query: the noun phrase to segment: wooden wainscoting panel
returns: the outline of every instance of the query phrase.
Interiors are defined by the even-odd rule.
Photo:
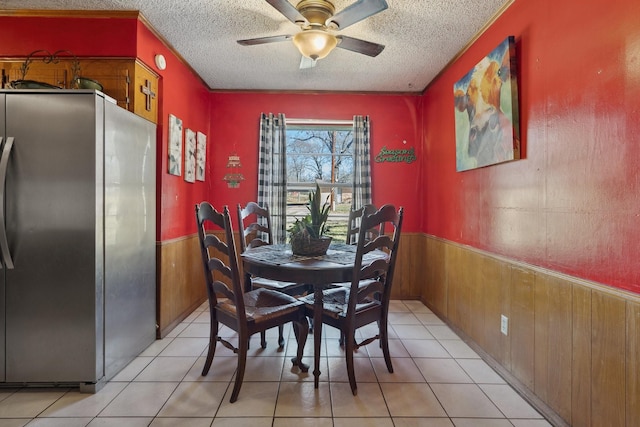
[[[572,347],[571,392],[572,405],[570,424],[575,427],[591,427],[591,367],[592,363],[591,344],[592,318],[592,290],[576,284],[572,284],[572,323],[573,327],[572,338]]]
[[[510,341],[507,336],[501,333],[501,314],[511,318],[510,297],[510,292],[511,288],[510,283],[510,266],[505,262],[489,257],[484,257],[482,268],[482,280],[483,294],[482,301],[484,309],[483,317],[484,319],[484,335],[483,340],[484,344],[479,343],[484,349],[504,367],[510,370]]]
[[[565,420],[571,420],[572,339],[572,292],[571,285],[562,279],[542,274],[536,274],[535,288],[535,394],[544,400]]]
[[[185,238],[164,242],[157,247],[158,270],[157,299],[157,309],[158,337],[162,338],[207,299],[204,282],[202,262],[197,240],[197,236],[190,236]]]
[[[535,340],[534,325],[535,315],[534,300],[535,274],[530,270],[519,267],[512,267],[511,272],[511,317],[509,321],[509,335],[511,339],[511,373],[530,389],[534,390],[534,348]]]
[[[592,426],[625,426],[625,395],[626,389],[625,372],[625,360],[626,350],[625,346],[626,326],[626,304],[623,299],[597,291],[592,292],[592,358],[592,393],[591,397],[592,419]]]
[[[640,296],[483,252],[479,250],[428,235],[425,256],[429,280],[421,298],[450,325],[472,341],[482,350],[483,357],[492,358],[491,363],[499,363],[505,378],[525,395],[531,397],[552,424],[591,427],[610,426],[637,427],[640,414]],[[509,317],[509,336],[496,335],[500,313]],[[482,333],[469,320],[474,321],[481,319]],[[478,270],[482,271],[481,277],[475,276]]]
[[[462,254],[463,256],[463,249],[454,245],[447,245],[445,251],[445,259],[448,287],[447,310],[451,323],[462,330],[462,326],[464,315],[464,293],[463,272],[461,267],[463,263]]]
[[[428,237],[426,240],[426,249],[425,260],[423,265],[426,270],[426,275],[427,281],[426,285],[422,290],[421,299],[437,313],[443,316],[447,316],[447,279],[445,267],[445,248],[446,244],[440,240]]]
[[[637,426],[640,421],[640,303],[635,303],[627,301],[626,319],[627,330],[626,333],[626,377],[627,381],[626,388],[626,427]]]
[[[399,246],[398,255],[394,277],[391,297],[395,299],[419,299],[422,294],[427,281],[424,249],[424,238],[422,234],[408,233],[402,233]]]
[[[499,360],[500,348],[500,316],[502,312],[502,290],[500,282],[500,272],[497,260],[490,257],[483,257],[481,263],[481,275],[480,284],[482,288],[481,301],[482,319],[483,329],[477,338],[477,343],[493,357]]]
[[[485,284],[483,281],[483,269],[486,256],[477,252],[467,251],[468,255],[468,268],[466,272],[468,291],[468,299],[467,303],[468,311],[467,324],[465,327],[469,330],[471,338],[477,342],[484,340],[485,329],[484,300]]]

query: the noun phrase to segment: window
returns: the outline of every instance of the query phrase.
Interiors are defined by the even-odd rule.
[[[292,123],[287,119],[286,146],[287,178],[287,228],[297,218],[307,215],[308,192],[319,184],[324,198],[328,198],[331,205],[327,234],[338,240],[344,240],[346,235],[346,227],[349,209],[351,208],[354,161],[354,153],[353,123],[349,120],[322,124],[302,121]]]

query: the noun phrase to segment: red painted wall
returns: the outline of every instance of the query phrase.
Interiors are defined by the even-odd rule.
[[[412,95],[334,94],[320,93],[316,94],[252,93],[211,93],[211,150],[207,160],[212,164],[210,174],[213,185],[208,198],[219,205],[228,204],[232,210],[238,203],[244,204],[257,198],[259,118],[261,113],[284,113],[286,117],[295,118],[351,120],[354,115],[369,115],[371,120],[371,152],[373,158],[384,145],[388,149],[415,148],[418,160],[412,163],[372,163],[373,202],[378,205],[389,203],[405,206],[404,232],[420,232],[422,187],[420,169],[421,156],[420,152],[421,130],[419,110],[422,96]],[[240,155],[245,179],[237,189],[230,189],[222,179],[225,174],[228,157],[234,150]]]
[[[207,158],[211,157],[212,145],[210,131],[209,90],[200,79],[153,34],[146,26],[139,22],[137,29],[137,57],[147,64],[153,64],[153,68],[160,74],[159,89],[158,159],[157,163],[158,173],[157,189],[158,211],[157,223],[159,240],[163,241],[196,233],[195,224],[194,205],[205,199],[211,191],[212,181],[207,176],[204,182],[187,183],[184,179],[184,150],[183,154],[183,176],[168,175],[168,117],[171,113],[182,120],[184,130],[190,129],[196,132],[202,132],[208,136]],[[155,54],[163,54],[167,62],[166,70],[156,70],[154,62]]]
[[[0,56],[11,57],[25,57],[32,51],[43,49],[52,52],[63,49],[72,51],[76,56],[113,56],[132,57],[136,56],[135,32],[137,23],[137,19],[115,18],[98,18],[50,17],[0,16]]]
[[[451,68],[429,87],[424,96],[424,178],[427,184],[422,229],[430,234],[536,265],[634,292],[640,292],[640,261],[638,255],[640,236],[640,108],[640,3],[636,0],[603,0],[569,1],[539,0],[534,2],[516,1]],[[523,160],[460,173],[455,172],[455,145],[453,84],[508,35],[516,36],[519,65],[519,87]]]
[[[161,241],[194,233],[193,205],[210,193],[211,180],[187,184],[182,177],[168,175],[167,152],[168,130],[166,124],[170,113],[183,120],[183,127],[209,134],[209,90],[197,76],[148,28],[136,18],[81,17],[57,17],[0,16],[0,57],[25,57],[34,50],[45,49],[51,52],[62,49],[70,50],[78,56],[138,58],[159,74],[158,136],[157,187],[157,239]],[[155,67],[154,58],[156,54],[163,54],[167,61],[167,68],[163,72]]]

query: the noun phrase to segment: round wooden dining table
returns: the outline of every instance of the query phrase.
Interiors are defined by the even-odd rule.
[[[242,255],[244,272],[256,276],[274,280],[307,284],[313,287],[314,293],[313,327],[314,349],[314,387],[318,388],[320,372],[320,351],[322,332],[323,290],[336,283],[351,282],[352,278],[356,252],[356,246],[340,243],[331,245],[324,256],[299,256],[292,253],[291,246],[286,244],[266,245],[254,248],[248,248]],[[379,251],[374,251],[363,256],[363,263],[368,263],[376,259],[386,257],[386,253]]]

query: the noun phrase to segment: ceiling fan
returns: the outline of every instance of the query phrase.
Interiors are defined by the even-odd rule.
[[[288,0],[265,0],[288,19],[300,27],[301,31],[293,35],[280,35],[241,40],[236,41],[241,45],[248,46],[292,40],[302,55],[303,55],[300,68],[309,68],[316,65],[316,61],[325,57],[336,47],[374,57],[381,53],[385,47],[384,45],[334,33],[389,8],[385,0],[359,0],[344,9],[336,14],[334,4],[328,0],[300,0],[295,8]]]

